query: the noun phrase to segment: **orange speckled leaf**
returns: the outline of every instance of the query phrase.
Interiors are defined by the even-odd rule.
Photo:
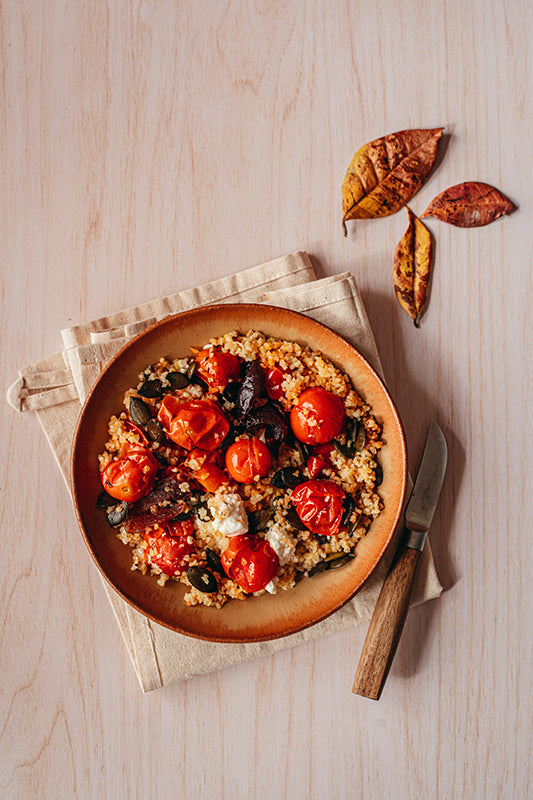
[[[426,302],[433,259],[433,246],[430,232],[408,207],[409,222],[408,227],[398,244],[395,252],[393,270],[394,285],[397,298],[401,306],[414,321],[416,327],[419,327],[419,319]]]
[[[486,225],[501,216],[512,213],[516,208],[514,204],[498,190],[488,184],[477,182],[465,182],[450,187],[432,200],[421,217],[434,217],[440,220],[459,227],[478,227]]]
[[[420,188],[428,175],[435,161],[438,143],[443,133],[443,128],[422,130],[405,130],[382,137],[364,145],[355,154],[348,168],[342,187],[343,209],[343,227],[346,236],[345,221],[353,219],[366,219],[386,216],[396,212],[409,201]]]

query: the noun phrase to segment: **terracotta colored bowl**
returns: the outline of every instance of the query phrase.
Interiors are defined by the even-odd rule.
[[[396,527],[403,503],[406,483],[406,450],[402,426],[395,407],[382,382],[363,357],[344,340],[326,327],[300,314],[277,307],[249,304],[210,306],[169,317],[149,328],[125,345],[104,370],[87,399],[79,419],[72,450],[72,489],[77,516],[88,548],[103,576],[121,597],[152,620],[181,633],[206,640],[230,642],[250,642],[277,638],[299,631],[327,617],[351,598],[378,564]],[[97,457],[107,440],[107,424],[110,416],[121,411],[124,391],[137,384],[139,372],[163,356],[180,357],[190,355],[189,345],[200,346],[210,339],[236,329],[245,332],[254,328],[274,337],[310,345],[345,371],[382,425],[384,445],[379,458],[383,471],[383,481],[379,491],[385,508],[356,548],[356,558],[343,567],[301,580],[293,589],[240,601],[232,600],[219,609],[200,606],[188,607],[183,602],[184,584],[169,582],[162,589],[153,577],[131,570],[131,550],[116,538],[96,500],[101,491]]]

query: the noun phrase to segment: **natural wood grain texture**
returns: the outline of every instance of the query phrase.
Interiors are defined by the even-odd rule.
[[[59,329],[301,248],[310,251],[320,274],[352,270],[364,297],[392,392],[406,428],[411,464],[417,464],[430,416],[443,426],[449,446],[449,468],[430,537],[446,592],[440,600],[410,611],[383,698],[376,704],[351,694],[351,679],[367,632],[361,628],[142,697],[107,600],[79,535],[65,489],[35,418],[3,408],[0,427],[5,456],[0,481],[1,531],[6,565],[1,580],[0,796],[8,798],[215,796],[301,798],[527,798],[533,791],[530,765],[532,652],[531,442],[530,313],[533,302],[530,235],[533,193],[527,165],[532,146],[530,45],[533,11],[527,0],[422,0],[415,8],[397,0],[388,3],[218,0],[80,2],[11,0],[0,5],[0,102],[2,370],[4,388],[16,377],[17,368],[60,348]],[[448,136],[445,157],[411,205],[418,215],[442,189],[464,180],[483,180],[499,188],[521,207],[518,212],[483,229],[464,231],[428,219],[437,249],[430,301],[418,332],[394,300],[391,258],[406,225],[402,214],[360,224],[345,241],[340,226],[342,178],[356,147],[390,131],[442,125]]]
[[[400,545],[396,553],[379,595],[372,618],[370,622],[353,683],[352,692],[374,700],[379,700],[392,664],[403,629],[408,611],[421,551]]]

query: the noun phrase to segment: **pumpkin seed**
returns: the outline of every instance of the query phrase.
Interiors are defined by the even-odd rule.
[[[323,561],[320,561],[313,567],[309,570],[308,575],[309,577],[313,577],[313,576],[322,572],[328,569],[328,567],[327,562]]]
[[[107,514],[107,518],[109,523],[112,527],[116,527],[122,523],[126,517],[128,512],[128,503],[123,503],[117,506],[116,506]]]
[[[345,499],[344,506],[345,509],[342,520],[342,525],[348,528],[350,519],[355,509],[355,501],[352,495],[347,495]]]
[[[224,577],[225,573],[221,561],[220,556],[214,551],[207,547],[205,550],[207,565],[212,571],[217,572]]]
[[[190,583],[199,591],[206,593],[218,592],[218,583],[214,574],[206,568],[198,566],[192,566],[187,571],[187,577]]]
[[[275,472],[271,480],[272,485],[278,488],[294,488],[302,482],[302,477],[298,470],[292,467],[285,467]]]
[[[380,486],[383,480],[383,472],[382,468],[380,464],[376,462],[376,466],[374,471],[375,475],[375,488],[376,488]]]
[[[355,448],[353,443],[351,440],[346,442],[346,444],[343,444],[336,440],[333,440],[333,445],[336,451],[340,454],[347,459],[352,459],[355,454]]]
[[[149,439],[159,444],[163,441],[165,436],[164,431],[161,425],[157,419],[151,418],[146,425],[146,432]]]
[[[151,380],[146,380],[138,390],[138,394],[143,397],[150,398],[159,398],[162,394],[162,385],[160,379],[155,379]]]
[[[190,380],[187,374],[175,371],[167,373],[166,378],[172,389],[175,390],[184,388],[190,384]]]
[[[131,397],[130,399],[129,408],[130,414],[134,423],[140,426],[146,425],[151,418],[151,414],[150,409],[144,401],[136,397]]]
[[[360,453],[364,448],[366,444],[366,432],[365,428],[363,424],[359,424],[356,436],[354,442],[355,450]]]

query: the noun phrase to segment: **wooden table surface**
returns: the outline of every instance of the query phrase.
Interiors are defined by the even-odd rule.
[[[416,468],[430,417],[441,423],[449,444],[449,467],[431,535],[443,596],[411,611],[383,697],[378,703],[350,693],[367,626],[143,695],[98,576],[82,541],[62,478],[34,414],[19,415],[5,404],[0,419],[4,455],[0,485],[4,563],[1,580],[0,797],[5,798],[334,798],[525,799],[533,795],[531,766],[532,716],[531,369],[532,246],[532,5],[525,0],[460,0],[408,2],[226,0],[76,2],[8,0],[0,5],[1,94],[2,374],[5,389],[17,376],[17,370],[61,348],[60,329],[301,249],[309,252],[320,276],[351,271],[360,288],[407,435],[410,465]],[[340,190],[346,168],[357,147],[390,131],[443,125],[447,133],[439,166],[410,206],[419,214],[436,193],[463,180],[481,180],[500,187],[521,209],[484,228],[465,230],[428,220],[437,243],[431,303],[418,331],[395,301],[391,276],[393,252],[407,222],[406,212],[355,226],[344,240],[340,221]]]

